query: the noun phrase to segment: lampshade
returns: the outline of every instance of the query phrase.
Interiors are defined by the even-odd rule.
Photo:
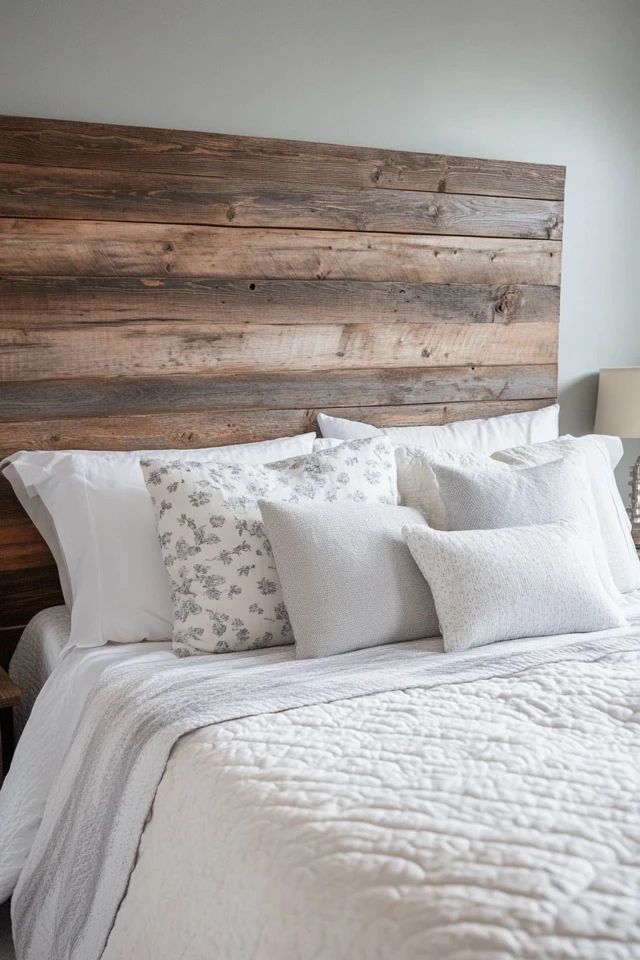
[[[634,367],[610,368],[600,370],[597,406],[594,430],[597,433],[614,435],[624,438],[640,438],[640,366]]]

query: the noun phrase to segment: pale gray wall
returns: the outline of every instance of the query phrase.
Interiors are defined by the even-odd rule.
[[[640,363],[640,162],[640,0],[229,0],[0,0],[0,112],[298,138],[529,161],[565,163],[568,168],[560,359],[563,431],[588,432],[592,426],[597,368],[601,366]],[[637,444],[627,444],[627,457],[640,450]]]

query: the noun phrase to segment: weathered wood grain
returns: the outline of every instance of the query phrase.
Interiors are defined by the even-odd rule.
[[[33,421],[25,433],[25,422],[0,422],[0,456],[21,446],[27,449],[142,449],[201,447],[274,438],[315,429],[316,409],[287,409],[227,410],[198,412],[186,418],[183,413],[168,413],[74,419],[70,418]],[[354,419],[365,420],[380,426],[440,423],[469,418],[491,416],[540,408],[549,404],[549,399],[521,400],[387,406],[328,407],[325,412]]]
[[[372,187],[431,191],[441,193],[471,194],[563,200],[565,167],[415,153],[369,148],[234,136],[229,135],[3,116],[0,120],[0,162],[111,170],[157,172],[269,181],[282,181],[353,188]]]
[[[219,323],[256,321],[283,324],[375,322],[451,323],[535,322],[559,319],[560,287],[513,284],[411,283],[341,280],[260,280],[256,282],[238,279],[91,277],[0,277],[0,326],[19,326],[27,317],[29,326],[36,324],[102,323],[144,320],[183,320]]]
[[[384,426],[441,422],[538,408],[554,400],[557,390],[557,352],[564,168],[221,135],[3,117],[0,128],[0,455],[22,448],[146,449],[202,446],[258,440],[313,429],[318,408]],[[40,608],[62,600],[47,548],[21,510],[6,482],[0,479],[0,660],[5,660],[20,627]]]
[[[269,406],[281,408],[302,407],[389,405],[444,402],[454,395],[458,401],[513,400],[531,398],[554,398],[557,393],[557,368],[556,364],[534,365],[517,365],[348,370],[326,370],[315,373],[258,374],[225,376],[218,375],[190,376],[182,374],[166,377],[147,378],[57,379],[5,382],[0,393],[0,420],[36,420],[46,411],[48,417],[83,417],[160,411],[189,412],[229,408],[252,409]]]
[[[426,236],[378,233],[193,226],[99,221],[41,220],[3,218],[0,222],[0,273],[6,276],[60,275],[127,276],[244,277],[254,279],[339,279],[458,283],[508,283],[558,285],[560,277],[560,245],[556,241]]]
[[[0,330],[0,380],[31,380],[79,377],[150,377],[158,375],[211,373],[247,375],[256,373],[256,357],[262,372],[308,371],[477,365],[549,364],[556,362],[558,326],[555,322],[520,324],[306,324],[292,329],[284,325],[241,324],[217,325],[149,321],[105,326],[79,325],[71,337],[65,328],[38,326],[28,330],[4,328]]]
[[[0,164],[0,209],[4,216],[116,220],[170,223],[396,232],[415,234],[562,239],[563,205],[560,201],[440,194],[431,192],[310,188],[299,184],[240,181],[227,179],[55,168]]]

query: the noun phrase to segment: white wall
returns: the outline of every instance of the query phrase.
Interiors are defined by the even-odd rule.
[[[0,0],[0,112],[308,139],[519,160],[565,163],[568,167],[560,355],[563,430],[587,433],[592,427],[597,369],[601,366],[640,364],[640,2],[633,0],[216,0]],[[627,443],[627,457],[640,451],[640,446]]]

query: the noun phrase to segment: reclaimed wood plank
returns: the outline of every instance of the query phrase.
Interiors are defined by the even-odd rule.
[[[311,188],[300,184],[215,178],[42,167],[26,164],[0,164],[0,206],[3,216],[219,225],[394,232],[414,234],[562,239],[563,205],[560,201],[446,194],[405,190]]]
[[[138,414],[114,418],[109,416],[76,419],[70,418],[32,421],[26,433],[24,422],[0,422],[0,456],[16,449],[16,444],[26,449],[130,449],[192,448],[269,439],[304,432],[315,429],[316,408],[288,409],[227,410],[196,412],[187,419],[183,413]],[[549,398],[460,402],[441,404],[415,404],[380,406],[326,407],[325,412],[369,422],[379,426],[433,424],[533,410],[549,405]]]
[[[519,324],[306,324],[292,329],[285,325],[244,324],[216,325],[149,321],[114,325],[79,325],[71,331],[60,327],[0,328],[0,380],[31,380],[94,377],[151,377],[159,375],[221,373],[251,376],[258,366],[262,372],[345,370],[355,369],[487,365],[548,364],[556,361],[558,326],[555,322]]]
[[[455,157],[371,148],[183,131],[32,118],[0,116],[0,162],[98,169],[170,173],[270,181],[274,180],[352,188],[370,187],[433,191],[439,193],[472,194],[562,200],[564,192],[565,169],[561,166]]]
[[[506,283],[555,285],[559,284],[561,245],[554,241],[457,237],[437,237],[384,233],[191,226],[98,221],[43,220],[0,218],[0,274],[6,276],[142,276],[245,277],[255,281],[262,279],[337,279],[459,283]]]
[[[454,395],[458,401],[477,401],[555,397],[557,393],[557,364],[517,365],[347,370],[327,370],[311,373],[193,376],[183,375],[149,378],[54,379],[4,382],[0,394],[0,420],[36,420],[46,411],[48,417],[70,417],[152,412],[166,410],[192,412],[227,408],[250,409],[269,406],[281,408],[312,406],[393,405],[446,401]]]
[[[0,277],[0,326],[15,326],[27,316],[29,324],[61,324],[168,319],[224,323],[257,320],[263,323],[396,322],[482,322],[530,322],[559,319],[560,287],[522,284],[402,283],[380,281],[322,280],[260,280],[255,282],[239,279],[89,277]]]

